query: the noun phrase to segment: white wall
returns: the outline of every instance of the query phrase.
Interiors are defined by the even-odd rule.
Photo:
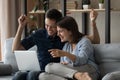
[[[111,8],[119,9],[119,11],[111,11],[111,43],[113,43],[120,42],[120,35],[119,37],[120,29],[120,0],[111,0]],[[105,12],[98,12],[99,16],[98,14],[98,17],[96,21],[98,30],[100,35],[101,41],[101,43],[105,43]],[[80,12],[74,12],[76,13],[69,14],[67,15],[73,16],[76,20],[79,26],[79,30],[82,31],[82,16]],[[98,8],[98,0],[90,0],[92,1],[91,4],[92,4],[91,7],[96,8]],[[81,4],[81,0],[76,0],[79,1],[79,6]],[[91,26],[89,25],[90,30],[89,30],[91,33]]]
[[[111,14],[111,42],[114,43],[116,42],[120,42],[120,34],[119,36],[120,30],[120,11],[112,11]],[[99,16],[98,14],[98,17],[96,21],[98,30],[100,35],[101,41],[101,43],[105,43],[105,12],[98,12]],[[75,18],[79,26],[79,31],[82,31],[82,17],[81,13],[74,13],[72,14],[68,14],[71,16]],[[90,24],[88,28],[90,29],[90,34],[91,32],[91,28],[92,28]]]
[[[111,43],[115,43],[118,42],[119,44],[120,40],[120,34],[119,36],[120,28],[120,11],[115,11],[111,11]],[[98,14],[98,17],[96,21],[98,30],[100,35],[101,41],[101,43],[105,43],[105,12],[98,12],[99,16]],[[82,18],[81,13],[71,13],[73,14],[69,14],[69,15],[74,17],[78,23],[79,27],[79,30],[82,31],[82,26],[81,28],[82,24]],[[119,9],[120,10],[120,3],[119,5],[120,1],[120,0],[111,0],[111,8]],[[89,24],[89,26],[90,30],[89,30],[91,34],[91,27]],[[92,8],[94,4],[92,2]],[[96,5],[94,6],[98,7],[98,5]],[[95,2],[98,4],[97,1]],[[96,1],[94,0],[93,0],[94,2]]]

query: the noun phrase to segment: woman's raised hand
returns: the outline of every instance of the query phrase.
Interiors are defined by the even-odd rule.
[[[98,15],[99,14],[95,11],[94,10],[93,8],[90,13],[90,19],[93,23],[95,21]]]

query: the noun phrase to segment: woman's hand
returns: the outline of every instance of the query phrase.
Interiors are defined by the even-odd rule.
[[[60,62],[61,64],[66,65],[69,63],[67,62]]]
[[[50,53],[52,57],[61,57],[65,56],[65,51],[64,51],[57,49],[51,49],[47,51],[51,52]]]
[[[90,13],[90,20],[93,22],[95,22],[96,18],[97,18],[98,14],[96,11],[95,12],[93,8]]]

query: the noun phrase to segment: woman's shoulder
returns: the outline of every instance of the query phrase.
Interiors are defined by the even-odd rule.
[[[79,42],[90,42],[90,40],[85,36],[81,38]]]
[[[87,37],[83,37],[77,44],[77,48],[81,48],[82,46],[85,47],[92,47],[92,45],[90,41]]]
[[[90,45],[91,44],[90,40],[86,37],[82,37],[77,44],[77,46],[86,45]]]

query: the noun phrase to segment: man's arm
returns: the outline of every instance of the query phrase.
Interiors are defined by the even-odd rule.
[[[21,44],[21,36],[25,26],[27,22],[26,17],[25,15],[21,15],[18,19],[18,22],[19,24],[17,32],[13,41],[12,48],[13,53],[14,51],[15,50],[25,50],[25,49]]]
[[[87,38],[89,38],[93,44],[99,44],[100,42],[100,38],[98,30],[96,25],[96,21],[95,23],[98,13],[93,10],[90,12],[91,25],[92,27],[92,35],[87,35]]]

